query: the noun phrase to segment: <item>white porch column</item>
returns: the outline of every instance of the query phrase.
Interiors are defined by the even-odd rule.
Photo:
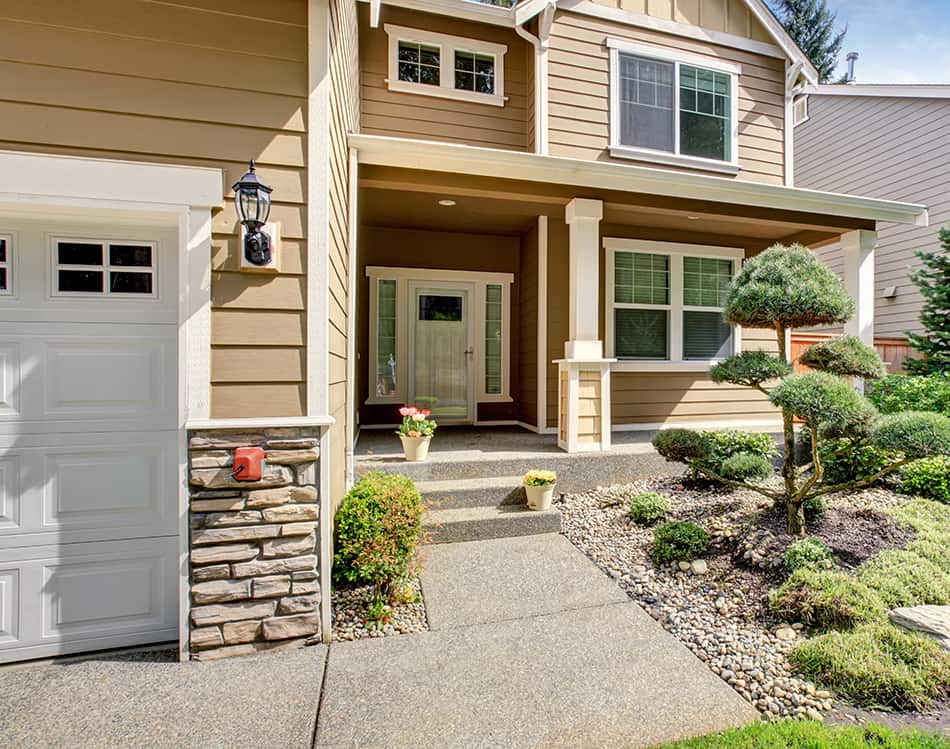
[[[856,307],[855,315],[845,325],[845,333],[857,336],[869,346],[874,346],[874,304],[875,290],[874,251],[877,241],[877,232],[868,230],[857,230],[841,235],[841,241],[844,258],[844,281],[848,292],[855,301]]]
[[[569,339],[565,344],[565,358],[558,361],[558,445],[569,452],[609,450],[611,445],[610,366],[613,360],[604,359],[599,327],[600,307],[600,265],[601,249],[599,225],[603,215],[603,201],[576,198],[567,205],[565,219],[569,227]]]
[[[601,359],[603,355],[603,344],[599,334],[599,311],[600,248],[599,225],[603,215],[603,201],[579,198],[575,198],[566,207],[565,220],[569,227],[569,338],[565,348],[565,358],[570,359]]]

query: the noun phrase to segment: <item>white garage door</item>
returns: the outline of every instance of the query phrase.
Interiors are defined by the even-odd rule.
[[[0,218],[0,662],[72,652],[176,639],[178,610],[177,239],[175,231],[160,226],[88,225],[63,221],[20,220],[13,223]]]

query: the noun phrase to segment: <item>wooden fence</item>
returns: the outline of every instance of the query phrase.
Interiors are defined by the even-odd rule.
[[[888,373],[895,374],[903,374],[903,363],[904,359],[915,355],[905,339],[880,338],[875,340],[875,348],[885,363]],[[797,332],[793,332],[791,338],[791,349],[790,354],[795,367],[796,371],[806,371],[808,367],[798,364],[798,357],[803,350],[813,344],[834,337],[834,335]]]

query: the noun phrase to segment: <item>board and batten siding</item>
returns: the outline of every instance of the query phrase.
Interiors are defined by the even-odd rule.
[[[528,108],[534,92],[528,87],[528,44],[509,29],[384,5],[379,27],[374,29],[369,26],[369,3],[359,3],[361,132],[366,134],[451,142],[483,147],[525,151],[528,144]],[[505,104],[502,106],[388,90],[388,35],[384,29],[385,23],[507,45],[504,73]]]
[[[743,0],[592,0],[596,4],[631,12],[644,14],[660,20],[677,22],[767,43],[773,43],[771,35],[757,19]]]
[[[609,51],[605,44],[608,37],[689,52],[742,65],[738,88],[739,104],[739,172],[735,179],[784,184],[784,61],[777,58],[580,14],[558,11],[552,26],[549,57],[549,146],[551,155],[591,160],[605,160],[620,163],[636,163],[628,159],[613,159],[609,153]]]
[[[305,414],[305,312],[306,292],[305,175],[307,67],[307,2],[280,0],[263,4],[246,0],[195,0],[157,3],[140,0],[87,0],[65,3],[57,0],[0,0],[0,149],[222,168],[224,207],[213,214],[212,293],[212,417],[292,416]],[[275,276],[239,273],[238,227],[230,186],[244,173],[249,159],[256,159],[261,177],[274,187],[273,219],[282,225],[281,273]]]
[[[918,318],[923,299],[909,277],[910,270],[921,266],[913,251],[938,249],[937,232],[950,221],[950,99],[933,99],[821,95],[809,96],[809,119],[795,127],[795,172],[796,186],[928,205],[930,227],[884,223],[878,224],[879,242],[875,251],[875,336],[879,338],[902,338],[906,331],[923,332]],[[843,271],[843,254],[839,244],[817,249],[818,254],[840,275]],[[884,290],[896,286],[897,296],[885,299]]]
[[[341,501],[346,489],[347,425],[356,419],[355,405],[347,402],[348,321],[349,267],[350,164],[347,135],[358,130],[360,111],[359,84],[359,37],[356,0],[329,0],[329,112],[330,154],[328,216],[329,295],[328,306],[329,320],[328,361],[329,414],[335,420],[331,430],[331,498],[334,503]]]

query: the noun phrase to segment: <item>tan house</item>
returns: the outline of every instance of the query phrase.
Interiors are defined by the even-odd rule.
[[[78,0],[0,1],[0,385],[0,661],[177,639],[183,656],[216,657],[294,646],[311,637],[328,637],[332,513],[353,475],[353,446],[361,429],[392,425],[402,403],[428,404],[442,424],[512,424],[553,436],[568,451],[609,451],[612,430],[646,430],[673,423],[770,426],[775,418],[764,399],[707,380],[709,363],[734,352],[775,345],[770,335],[722,323],[723,291],[743,260],[775,242],[843,243],[845,278],[859,304],[853,331],[871,339],[876,222],[926,224],[923,206],[792,188],[792,100],[798,90],[817,81],[815,72],[760,0],[524,0],[512,9],[459,0],[271,0]],[[236,204],[233,188],[252,159],[271,192],[251,190]]]
[[[795,152],[796,182],[798,186],[927,204],[931,226],[882,223],[878,229],[878,244],[875,255],[874,312],[875,335],[886,359],[898,366],[906,351],[906,332],[923,333],[919,315],[923,299],[908,274],[921,264],[914,254],[918,250],[932,251],[940,247],[936,232],[950,221],[950,150],[944,130],[950,126],[950,85],[849,84],[810,86],[797,101],[797,122],[795,126]],[[843,272],[843,254],[839,242],[819,249],[820,256],[837,272]]]

